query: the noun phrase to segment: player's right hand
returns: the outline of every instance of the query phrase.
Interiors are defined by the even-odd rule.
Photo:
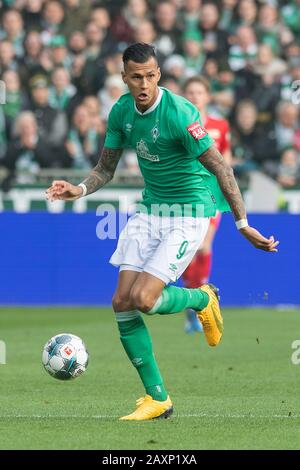
[[[46,199],[51,200],[49,201],[62,200],[71,201],[80,198],[83,192],[83,190],[80,186],[76,186],[62,180],[53,181],[52,185],[47,189],[46,194]]]

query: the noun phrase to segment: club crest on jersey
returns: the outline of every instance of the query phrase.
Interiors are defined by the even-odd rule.
[[[159,129],[157,124],[156,124],[151,131],[152,139],[153,137],[153,142],[155,143],[160,134]]]
[[[186,128],[190,134],[195,140],[199,140],[206,136],[207,135],[207,131],[197,122],[191,124]]]
[[[155,162],[159,161],[159,159],[158,155],[151,155],[148,148],[146,144],[143,140],[140,140],[136,145],[136,149],[138,157],[149,160]]]

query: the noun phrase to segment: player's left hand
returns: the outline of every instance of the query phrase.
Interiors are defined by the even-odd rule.
[[[240,231],[247,240],[255,247],[262,250],[269,252],[278,252],[277,245],[278,247],[279,241],[275,241],[274,236],[270,236],[269,238],[265,238],[259,231],[252,227],[248,226],[246,227],[240,230]]]

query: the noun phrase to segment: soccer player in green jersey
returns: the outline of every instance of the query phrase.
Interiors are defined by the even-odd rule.
[[[209,345],[216,346],[222,337],[223,324],[216,288],[211,285],[205,285],[200,288],[188,289],[167,285],[178,279],[190,262],[206,234],[210,217],[215,215],[216,211],[232,210],[237,227],[243,236],[257,248],[270,252],[276,252],[278,243],[273,236],[266,238],[248,224],[243,200],[232,171],[216,148],[202,125],[198,109],[187,100],[159,87],[160,71],[153,45],[137,43],[128,47],[123,54],[124,69],[122,76],[129,89],[112,108],[109,118],[106,138],[99,162],[83,182],[76,186],[64,181],[54,181],[47,191],[48,199],[74,200],[96,191],[111,180],[124,148],[135,148],[145,184],[142,201],[136,214],[131,217],[120,235],[117,248],[110,261],[114,265],[119,267],[119,278],[117,288],[112,301],[122,344],[131,362],[136,369],[145,388],[146,396],[138,400],[136,410],[122,420],[146,420],[171,416],[173,409],[172,403],[168,395],[153,352],[151,339],[141,314],[174,314],[190,307],[196,310]]]

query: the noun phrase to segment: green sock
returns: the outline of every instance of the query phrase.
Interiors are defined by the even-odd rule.
[[[146,390],[146,393],[156,400],[163,401],[167,399],[167,395],[160,372],[153,353],[151,338],[139,311],[137,309],[132,311],[115,313],[120,333],[120,338],[124,348],[130,360],[136,369],[143,383]]]
[[[173,286],[168,286],[163,289],[162,293],[151,310],[147,313],[152,314],[156,313],[163,314],[170,314],[180,312],[185,309],[190,308],[197,310],[201,310],[205,308],[208,304],[209,298],[207,293],[198,288],[194,289],[181,288]]]

